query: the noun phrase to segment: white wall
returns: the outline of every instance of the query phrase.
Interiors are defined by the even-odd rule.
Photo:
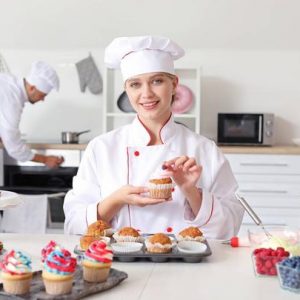
[[[163,0],[137,0],[117,1],[91,0],[87,1],[77,0],[0,0],[1,13],[0,24],[0,51],[5,57],[12,72],[24,76],[33,60],[40,59],[46,60],[56,68],[61,78],[61,92],[50,94],[46,101],[33,106],[27,104],[20,127],[29,140],[60,140],[60,131],[92,129],[92,133],[81,137],[83,141],[101,133],[102,103],[102,95],[93,95],[88,91],[84,94],[80,92],[77,75],[74,63],[92,53],[101,72],[103,75],[103,48],[115,37],[121,35],[156,34],[169,36],[188,50],[186,55],[177,66],[192,65],[202,66],[202,109],[201,123],[202,133],[212,137],[216,137],[216,122],[217,112],[270,112],[276,114],[276,142],[282,144],[290,144],[292,137],[300,137],[300,124],[298,113],[300,106],[300,20],[299,16],[300,1],[296,0],[214,0]]]

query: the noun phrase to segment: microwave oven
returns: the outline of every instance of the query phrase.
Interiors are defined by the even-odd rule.
[[[274,141],[274,114],[268,113],[218,113],[218,131],[217,140],[218,144],[225,145],[254,145],[269,146],[273,145]]]

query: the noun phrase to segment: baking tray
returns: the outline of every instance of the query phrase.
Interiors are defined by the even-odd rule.
[[[45,291],[45,289],[41,274],[42,274],[42,271],[38,271],[34,272],[29,293],[22,295],[15,295],[9,294],[3,291],[3,283],[0,284],[0,300],[5,299],[9,300],[13,299],[18,300],[20,299],[41,300],[45,299],[50,300],[73,300],[80,299],[89,295],[99,293],[112,288],[117,285],[121,282],[128,277],[127,273],[111,268],[108,279],[102,283],[89,283],[83,280],[82,267],[78,266],[74,275],[74,278],[72,292],[68,294],[56,296],[47,294]]]
[[[118,253],[114,252],[114,260],[122,262],[150,261],[151,262],[161,262],[176,261],[180,262],[196,263],[201,262],[204,257],[211,256],[212,252],[208,242],[205,239],[202,243],[206,245],[206,250],[200,253],[184,253],[179,251],[177,247],[177,241],[174,235],[168,234],[174,242],[174,246],[170,253],[151,253],[147,252],[145,244],[143,242],[143,246],[140,251],[132,253]],[[75,246],[74,253],[76,254],[79,261],[83,258],[84,251],[80,250],[78,246]],[[148,234],[143,234],[144,239],[150,235]],[[111,244],[116,241],[112,238]]]

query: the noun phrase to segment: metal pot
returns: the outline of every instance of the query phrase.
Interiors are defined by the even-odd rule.
[[[62,143],[65,144],[77,144],[79,141],[79,135],[83,134],[84,133],[90,132],[90,130],[84,130],[86,131],[78,132],[73,132],[67,131],[69,132],[63,132],[61,133],[62,139]]]

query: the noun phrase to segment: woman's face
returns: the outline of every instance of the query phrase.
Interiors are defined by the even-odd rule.
[[[130,101],[131,105],[136,111],[142,121],[146,121],[148,120],[160,122],[164,122],[170,117],[172,96],[175,92],[176,87],[178,83],[178,78],[174,76],[164,73],[149,73],[145,74],[139,75],[129,79],[125,83],[125,89]]]

